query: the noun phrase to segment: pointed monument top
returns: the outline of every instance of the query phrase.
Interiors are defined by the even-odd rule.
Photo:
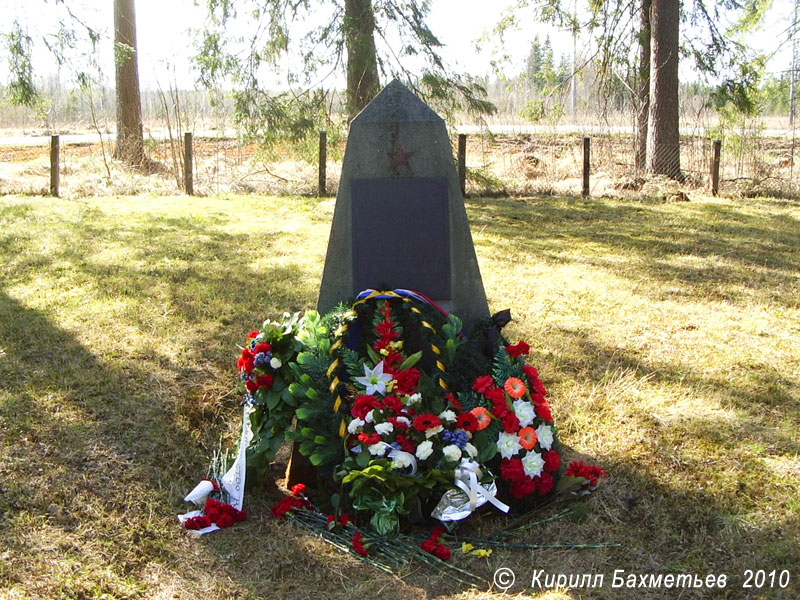
[[[409,122],[435,122],[442,121],[441,117],[397,79],[393,79],[353,120],[352,124],[394,122],[398,123]]]

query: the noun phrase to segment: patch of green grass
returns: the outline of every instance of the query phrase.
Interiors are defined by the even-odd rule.
[[[333,200],[232,196],[198,198],[137,196],[71,200],[4,197],[0,202],[0,598],[309,598],[499,598],[499,590],[461,588],[412,564],[400,580],[371,569],[269,515],[268,506],[280,496],[280,467],[248,501],[247,523],[200,540],[187,537],[174,520],[184,494],[196,483],[221,435],[232,444],[238,428],[239,399],[234,394],[236,345],[265,318],[314,307],[333,210]],[[548,385],[567,460],[577,458],[600,464],[612,475],[589,502],[585,519],[553,521],[531,530],[521,541],[616,542],[619,547],[574,551],[519,551],[498,549],[486,560],[454,554],[453,562],[490,580],[495,569],[507,565],[518,573],[510,593],[541,598],[797,598],[800,578],[800,441],[800,206],[782,201],[706,199],[677,204],[552,197],[470,200],[468,210],[490,308],[513,310],[507,336],[532,343],[532,360]],[[730,580],[727,591],[611,589],[613,570],[642,573],[726,573]],[[603,589],[550,592],[528,588],[535,568],[551,573],[604,573]],[[790,569],[792,580],[788,589],[741,590],[745,569]],[[506,519],[487,512],[470,525],[478,535],[501,528]]]

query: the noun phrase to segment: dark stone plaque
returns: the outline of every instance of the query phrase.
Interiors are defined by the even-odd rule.
[[[399,178],[395,179],[356,179],[351,182],[352,245],[354,294],[368,288],[375,288],[384,283],[392,287],[416,290],[436,300],[451,299],[449,194],[447,178]]]

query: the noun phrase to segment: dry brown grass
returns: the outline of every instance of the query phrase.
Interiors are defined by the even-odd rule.
[[[688,203],[558,197],[470,200],[468,209],[487,294],[493,310],[511,307],[515,318],[506,334],[532,342],[532,358],[548,385],[567,458],[583,458],[607,468],[611,478],[590,501],[585,516],[549,522],[520,537],[527,542],[614,542],[618,547],[581,550],[496,550],[487,560],[455,554],[454,563],[485,578],[485,587],[464,588],[416,564],[391,577],[334,550],[291,524],[273,521],[267,508],[282,495],[281,464],[247,500],[248,522],[200,540],[185,536],[174,518],[221,436],[232,443],[237,429],[238,399],[232,395],[235,349],[244,334],[266,317],[314,306],[333,206],[333,200],[226,195],[201,198],[143,195],[55,200],[14,197],[0,198],[0,598],[451,598],[477,600],[502,597],[488,586],[497,567],[513,567],[518,579],[507,595],[520,598],[762,598],[795,599],[800,591],[800,458],[796,432],[800,423],[800,209],[789,201],[694,198]],[[727,591],[611,589],[613,570],[642,573],[726,573],[730,579]],[[535,568],[551,573],[604,573],[603,589],[552,591],[529,588]],[[792,579],[788,589],[743,590],[745,569],[790,570]],[[472,521],[477,535],[502,527],[505,520],[489,512]]]
[[[467,194],[473,196],[577,195],[581,193],[583,154],[582,136],[555,133],[485,136],[469,135],[467,151]],[[227,193],[278,195],[317,195],[318,172],[315,158],[310,162],[296,156],[298,152],[262,151],[253,143],[230,138],[194,138],[194,186],[196,195]],[[710,140],[699,136],[682,138],[681,163],[686,179],[680,183],[658,179],[646,179],[635,171],[631,135],[605,133],[592,135],[590,195],[615,199],[641,198],[674,201],[705,194],[709,186]],[[111,146],[106,142],[106,157],[98,143],[62,143],[61,195],[72,199],[89,196],[150,194],[167,195],[182,193],[181,144],[151,139],[147,143],[148,155],[163,167],[150,175],[128,169],[110,158]],[[800,169],[794,169],[791,138],[754,137],[723,155],[721,193],[730,197],[773,196],[797,199],[800,188]],[[46,194],[49,184],[49,156],[47,147],[0,146],[0,194]],[[344,144],[329,149],[326,190],[330,195],[336,193]]]

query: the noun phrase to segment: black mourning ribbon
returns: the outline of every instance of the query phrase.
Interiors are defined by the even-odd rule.
[[[487,329],[483,332],[482,339],[479,344],[481,351],[488,357],[492,357],[494,353],[494,349],[501,338],[501,329],[505,326],[512,320],[511,316],[510,309],[506,309],[496,313],[491,316],[491,323]]]

